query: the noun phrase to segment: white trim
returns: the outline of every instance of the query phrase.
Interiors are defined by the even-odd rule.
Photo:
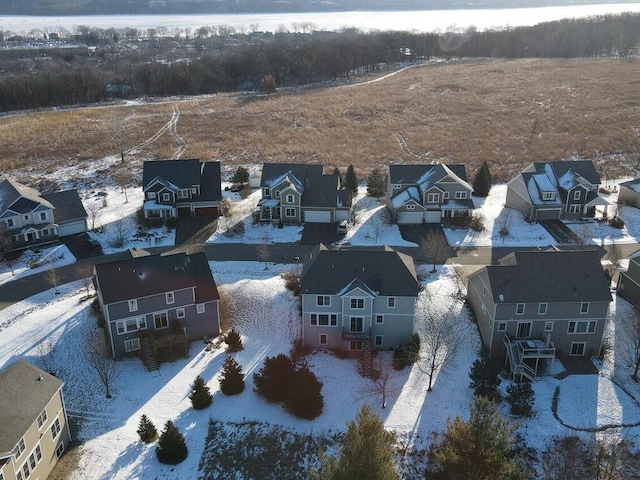
[[[375,335],[374,340],[374,346],[379,347],[385,346],[384,345],[384,339],[383,335]],[[380,339],[380,341],[378,344],[378,339]]]
[[[138,308],[137,299],[129,299],[128,302],[129,312],[134,312],[138,311]]]
[[[350,304],[350,310],[364,310],[365,308],[365,298],[363,297],[352,297],[351,296],[349,306]],[[362,302],[362,306],[358,305],[360,301]],[[356,306],[354,306],[354,301],[356,302]]]
[[[319,342],[318,340],[319,345],[327,345],[328,343],[328,335],[325,333],[320,333],[318,339],[319,337]],[[324,343],[323,340],[323,336],[324,338]]]
[[[540,302],[538,306],[538,315],[546,315],[548,310],[548,303],[544,302]]]
[[[505,332],[507,328],[507,322],[505,321],[500,321],[502,322],[498,322],[498,332]],[[490,320],[493,321],[493,319]]]
[[[185,318],[185,309],[182,307],[176,309],[176,317],[179,319]]]
[[[322,313],[314,312],[309,314],[309,326],[338,326],[338,315],[335,313]],[[321,317],[326,316],[326,324],[321,323]]]
[[[584,315],[589,313],[590,306],[590,302],[581,302],[580,309],[580,314]],[[584,308],[585,307],[587,308]]]
[[[166,292],[165,295],[165,299],[167,304],[174,304],[175,302],[175,294],[172,290],[171,292]]]
[[[316,295],[316,306],[331,306],[331,296],[327,295]]]
[[[375,322],[377,325],[384,324],[384,315],[376,314],[375,317]]]
[[[165,311],[160,311],[153,314],[153,322],[154,330],[160,330],[165,329],[169,327],[169,318],[168,311],[164,310]],[[162,321],[163,317],[163,315],[166,320],[166,326],[162,326],[158,327],[157,324],[157,320],[158,320]]]
[[[584,356],[586,349],[586,343],[588,342],[572,342],[570,346],[569,355],[572,356]],[[581,353],[574,353],[574,346],[580,346],[578,345],[582,346],[581,351]]]
[[[524,303],[519,303],[517,304],[516,305],[516,315],[524,315],[526,307],[526,304]],[[519,311],[519,309],[521,306],[523,310]]]
[[[568,334],[595,334],[597,327],[597,320],[574,320],[568,322],[567,331]]]
[[[544,330],[545,332],[549,332],[553,331],[554,322],[550,321],[546,321],[548,322],[545,322],[545,326]]]
[[[197,314],[204,314],[205,312],[205,304],[201,303],[197,304],[196,303],[196,308]]]
[[[125,352],[130,352],[140,350],[140,339],[136,337],[137,338],[127,339],[124,340],[124,344]]]
[[[387,299],[387,308],[392,309],[392,308],[396,308],[397,303],[396,301],[396,297],[394,296],[389,296]],[[391,304],[392,302],[393,304],[393,305]]]

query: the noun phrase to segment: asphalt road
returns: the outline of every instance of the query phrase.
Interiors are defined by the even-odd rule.
[[[260,245],[236,243],[232,244],[199,244],[176,247],[158,247],[149,249],[153,254],[168,251],[184,251],[191,252],[204,250],[211,261],[265,261]],[[0,286],[0,310],[53,287],[50,276],[46,271],[15,280]],[[445,263],[474,266],[496,264],[498,259],[514,251],[530,250],[535,247],[467,247],[458,249]],[[74,264],[57,268],[57,281],[59,285],[82,279],[87,274],[86,266],[127,257],[127,251],[79,261]],[[286,244],[274,244],[267,247],[267,261],[273,263],[283,263],[295,265],[298,256],[302,263],[304,256],[315,247],[308,245]],[[417,263],[427,263],[423,254],[418,247],[398,247],[397,250],[412,255]],[[638,243],[618,244],[621,256],[625,258],[640,248]],[[344,247],[348,248],[363,248],[361,247]]]

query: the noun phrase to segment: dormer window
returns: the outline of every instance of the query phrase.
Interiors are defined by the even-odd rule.
[[[147,195],[148,199],[156,199],[156,192],[147,192]]]
[[[270,188],[265,188],[264,191],[264,196],[266,197],[270,197]]]
[[[275,194],[275,195],[278,199],[280,196],[280,191],[276,191]]]
[[[440,198],[440,197],[439,193],[429,193],[427,197],[427,202],[430,203],[438,203]]]
[[[192,195],[199,195],[200,193],[200,189],[199,185],[198,185],[191,187],[191,191]]]
[[[455,198],[458,199],[466,199],[467,197],[467,192],[465,191],[456,191],[455,194]]]
[[[580,194],[580,190],[576,190],[575,192],[574,190],[574,194],[573,196],[574,200],[579,200],[581,195]]]
[[[543,192],[543,200],[554,200],[555,198],[555,192]]]
[[[45,212],[41,212],[40,215],[40,220],[42,221],[46,221],[47,219],[47,213]]]
[[[289,193],[286,197],[286,202],[289,203],[293,203],[294,201],[294,195],[290,194]]]
[[[449,199],[450,193],[448,191],[443,193],[443,199],[445,200]]]
[[[15,223],[14,225],[14,220],[12,219],[7,219],[6,222],[7,227],[12,228],[10,227],[14,227]]]
[[[171,200],[171,196],[170,193],[163,193],[162,196],[162,200],[167,202]]]
[[[393,187],[394,190],[397,190],[401,188],[401,185],[399,184],[394,184]]]
[[[181,189],[179,190],[178,191],[178,195],[177,193],[178,198],[184,199],[185,198],[189,198],[189,189]]]

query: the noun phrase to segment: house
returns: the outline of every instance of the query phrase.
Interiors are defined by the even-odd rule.
[[[195,159],[184,160],[163,160],[145,161],[143,167],[144,217],[148,220],[165,220],[169,218],[188,216],[198,217],[203,216],[219,217],[220,201],[222,200],[220,162],[206,162]]]
[[[62,390],[63,384],[59,379],[23,360],[19,359],[0,371],[0,478],[4,480],[26,480],[30,478],[46,479],[70,442],[71,438]]]
[[[304,258],[301,280],[302,315],[302,337],[305,344],[314,348],[338,349],[346,352],[361,351],[369,348],[388,349],[407,341],[414,331],[414,315],[419,286],[412,257],[387,247],[377,250],[354,250],[350,249],[330,250],[321,244]]]
[[[205,253],[152,255],[143,250],[132,250],[130,258],[96,265],[94,271],[94,281],[101,310],[104,317],[107,334],[113,358],[141,354],[150,369],[154,369],[159,361],[181,353],[187,356],[187,341],[216,337],[220,332],[219,309],[219,295]]]
[[[635,178],[635,179],[621,183],[619,185],[618,203],[621,205],[627,205],[635,207],[640,209],[640,178]]]
[[[625,272],[620,272],[617,288],[617,293],[626,299],[635,306],[640,306],[640,249],[629,256],[629,266]]]
[[[69,190],[41,195],[37,190],[5,178],[0,184],[0,227],[2,228],[4,240],[10,250],[18,250],[50,243],[57,241],[59,237],[87,231],[86,213],[76,190]]]
[[[599,196],[598,191],[601,180],[591,160],[581,160],[579,161],[569,161],[538,163],[532,163],[508,183],[505,205],[517,209],[530,221],[562,219],[594,218],[596,211],[596,207],[603,207],[605,218],[608,204],[606,200]]]
[[[467,182],[466,171],[464,165],[454,165],[434,164],[432,165],[389,165],[387,183],[387,204],[394,222],[400,224],[440,223],[442,219],[446,219],[469,216],[474,209],[472,197],[473,187]]]
[[[262,198],[258,203],[258,219],[262,221],[290,223],[330,223],[345,220],[350,221],[352,217],[351,205],[352,201],[352,193],[341,186],[339,175],[335,174],[324,175],[323,165],[292,164],[288,163],[283,164],[265,163],[262,169],[261,184]]]
[[[538,373],[538,366],[542,360],[553,359],[556,355],[583,356],[599,355],[601,349],[605,320],[612,297],[609,288],[609,282],[602,268],[598,254],[593,250],[553,250],[521,251],[512,253],[500,259],[499,264],[484,267],[468,276],[468,301],[475,314],[483,342],[492,357],[505,359],[513,375],[534,379]]]

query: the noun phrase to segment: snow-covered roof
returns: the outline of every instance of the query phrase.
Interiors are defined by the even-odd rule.
[[[409,187],[398,194],[392,198],[392,203],[395,210],[409,201],[412,200],[420,204],[421,195],[416,187]]]
[[[533,205],[538,205],[545,204],[543,205],[555,204],[560,205],[561,201],[557,191],[553,184],[545,174],[535,174],[530,177],[527,183],[527,189]],[[542,194],[546,192],[555,194],[553,199],[542,200]]]

